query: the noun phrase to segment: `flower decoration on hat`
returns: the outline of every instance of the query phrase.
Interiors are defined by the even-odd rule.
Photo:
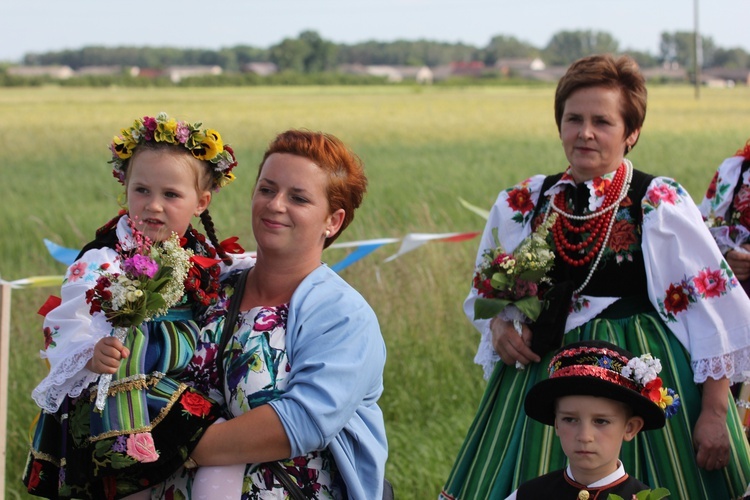
[[[681,404],[679,396],[672,390],[664,387],[662,380],[658,375],[662,368],[659,360],[648,354],[638,357],[616,345],[606,341],[590,340],[569,344],[557,350],[550,361],[548,378],[537,382],[525,396],[524,408],[528,416],[547,425],[555,425],[556,413],[555,402],[562,397],[575,395],[601,397],[619,401],[631,408],[634,414],[644,418],[644,430],[658,429],[665,425],[665,419],[674,416]]]
[[[658,406],[664,411],[667,418],[672,417],[677,411],[681,404],[679,396],[670,388],[663,387],[662,379],[658,375],[662,368],[659,359],[653,357],[649,354],[641,355],[643,356],[631,358],[621,371],[622,375],[635,381],[640,386],[640,393]]]
[[[231,147],[223,143],[221,136],[215,129],[201,129],[201,123],[190,123],[183,121],[178,121],[163,112],[154,117],[146,116],[135,120],[132,126],[121,130],[120,135],[114,137],[110,147],[112,154],[113,174],[124,185],[127,167],[127,161],[131,158],[138,146],[147,142],[164,143],[182,146],[189,150],[196,159],[208,162],[212,170],[213,178],[213,189],[217,190],[234,181],[235,177],[232,171],[237,164],[235,156]]]

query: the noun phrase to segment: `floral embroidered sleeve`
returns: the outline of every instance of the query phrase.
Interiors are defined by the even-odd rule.
[[[482,237],[476,257],[476,266],[481,265],[485,251],[496,246],[493,235],[493,229],[497,228],[497,233],[501,244],[508,252],[512,252],[516,247],[531,231],[531,221],[534,208],[539,198],[540,192],[545,176],[537,175],[501,192],[491,210]],[[472,286],[464,304],[464,311],[467,316],[481,334],[481,338],[478,350],[474,359],[475,363],[483,366],[485,379],[489,377],[496,362],[500,359],[492,345],[491,333],[489,327],[490,320],[474,320],[474,303],[477,297],[477,290]]]
[[[747,159],[743,156],[735,156],[726,159],[716,171],[705,196],[699,207],[704,219],[723,254],[733,249],[742,252],[741,245],[750,241],[750,170],[742,172],[742,164]],[[742,185],[737,189],[738,182]]]
[[[642,202],[643,218],[643,235],[642,244],[648,282],[649,297],[662,319],[691,355],[695,383],[702,383],[709,377],[717,379],[727,377],[734,381],[741,381],[743,371],[750,369],[750,301],[722,256],[690,195],[674,180],[658,176],[652,181]]]
[[[41,356],[49,361],[51,371],[32,392],[32,396],[39,406],[49,412],[56,412],[66,395],[74,397],[80,395],[83,389],[96,380],[99,376],[84,367],[93,354],[93,348],[98,340],[110,334],[111,326],[105,321],[94,321],[90,313],[90,305],[86,301],[86,292],[94,287],[102,270],[119,271],[114,250],[103,248],[89,251],[68,268],[61,289],[62,303],[47,314],[44,321],[45,350],[41,352]]]

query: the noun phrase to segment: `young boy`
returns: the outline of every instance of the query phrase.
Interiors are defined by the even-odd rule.
[[[566,469],[555,471],[523,483],[508,499],[554,498],[559,499],[606,499],[610,492],[627,499],[639,491],[651,489],[647,485],[628,475],[618,458],[623,441],[630,441],[642,430],[658,429],[665,425],[665,418],[674,414],[680,403],[679,398],[671,389],[662,388],[658,374],[662,368],[659,360],[647,355],[635,357],[627,351],[607,342],[599,341],[587,341],[567,345],[555,352],[549,364],[549,378],[538,383],[528,392],[525,401],[525,410],[528,416],[545,424],[553,426],[569,463]]]

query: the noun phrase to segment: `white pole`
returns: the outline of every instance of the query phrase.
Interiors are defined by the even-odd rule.
[[[0,286],[0,498],[4,498],[5,486],[5,476],[7,433],[8,383],[9,370],[8,365],[9,361],[11,296],[11,285],[3,282]]]

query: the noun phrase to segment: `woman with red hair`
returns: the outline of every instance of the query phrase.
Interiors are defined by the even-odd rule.
[[[191,367],[199,386],[223,405],[229,420],[210,426],[186,462],[186,468],[169,481],[159,497],[177,498],[177,489],[187,498],[347,498],[368,500],[382,497],[387,447],[383,417],[377,402],[383,390],[383,372],[386,350],[375,314],[363,297],[321,261],[323,249],[338,237],[353,219],[354,211],[362,202],[367,184],[362,163],[339,139],[327,134],[292,129],[279,135],[269,146],[261,163],[252,197],[252,227],[257,246],[257,259],[242,261],[224,278],[217,305],[208,309],[199,347]],[[236,320],[232,319],[230,304],[239,304]]]

